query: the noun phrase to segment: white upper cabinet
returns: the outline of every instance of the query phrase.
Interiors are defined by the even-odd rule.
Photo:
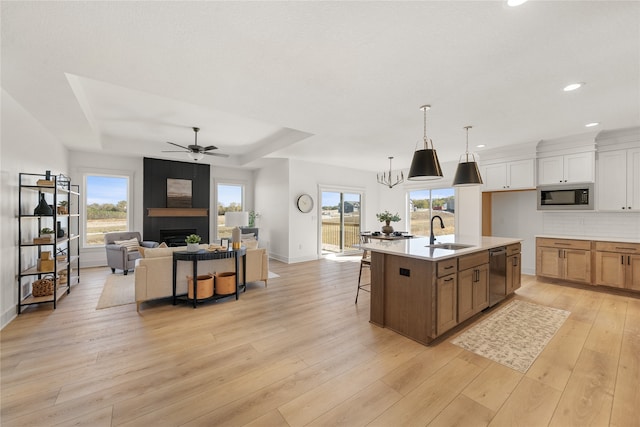
[[[483,165],[481,173],[484,184],[483,191],[500,191],[522,189],[530,189],[535,188],[535,182],[534,159],[521,160]]]
[[[584,152],[578,153],[538,158],[538,185],[566,183],[589,182],[594,182],[595,174],[595,157],[594,152]]]
[[[602,211],[640,211],[640,149],[627,149],[602,152],[598,154],[598,171],[597,190],[598,209]]]

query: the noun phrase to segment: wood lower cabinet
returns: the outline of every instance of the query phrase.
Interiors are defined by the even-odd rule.
[[[437,312],[436,333],[439,335],[447,331],[457,325],[457,276],[455,273],[437,279]]]
[[[519,243],[507,245],[506,272],[506,294],[509,295],[521,287],[521,244]]]
[[[457,301],[458,323],[462,322],[489,306],[489,258],[488,251],[482,252],[461,257],[458,259],[459,267],[457,282]]]
[[[591,284],[591,241],[567,239],[536,238],[536,274],[539,276],[564,280],[582,283]]]
[[[595,242],[595,285],[609,286],[631,290],[640,291],[640,244],[621,243],[609,242]]]

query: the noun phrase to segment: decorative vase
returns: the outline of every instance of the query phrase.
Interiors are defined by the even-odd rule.
[[[56,226],[57,233],[57,237],[59,238],[63,238],[65,234],[61,224],[61,221],[57,221],[57,228]]]
[[[41,194],[40,200],[38,205],[34,210],[34,215],[47,216],[53,215],[53,211],[51,207],[47,203],[45,199],[45,195]]]
[[[393,227],[390,225],[390,221],[386,221],[386,225],[381,227],[383,228],[381,229],[382,233],[388,236],[389,235],[394,231]]]
[[[187,243],[187,251],[190,252],[198,252],[200,248],[198,243]]]

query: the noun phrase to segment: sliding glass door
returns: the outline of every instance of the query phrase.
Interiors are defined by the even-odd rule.
[[[322,191],[322,198],[321,202],[322,210],[321,233],[321,247],[323,255],[334,253],[341,253],[354,251],[353,245],[359,242],[360,227],[361,193],[351,193],[336,191]]]

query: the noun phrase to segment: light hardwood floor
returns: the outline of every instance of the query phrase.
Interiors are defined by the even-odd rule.
[[[112,273],[106,268],[82,270],[82,280],[54,311],[48,306],[27,310],[1,332],[1,425],[6,426],[88,425],[93,426],[169,426],[173,425],[230,426],[396,426],[403,425],[456,426],[540,426],[640,426],[640,299],[539,282],[526,275],[516,298],[571,311],[570,317],[525,375],[465,351],[449,342],[460,330],[430,348],[369,323],[369,294],[361,292],[358,304],[354,305],[359,259],[345,257],[288,265],[271,260],[271,269],[282,277],[270,280],[268,288],[254,283],[239,299],[203,305],[194,310],[185,304],[173,306],[166,300],[144,304],[139,315],[134,304],[95,311],[105,278]]]

